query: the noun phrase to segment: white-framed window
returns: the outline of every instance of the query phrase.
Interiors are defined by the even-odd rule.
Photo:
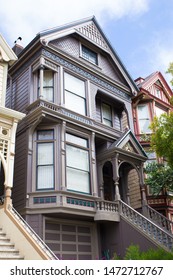
[[[39,96],[48,101],[53,102],[54,102],[54,72],[51,70],[43,69],[45,70],[40,70],[38,73],[38,96]],[[40,82],[41,76],[40,71],[43,71],[43,80],[41,84],[41,80]],[[41,91],[40,87],[42,83],[42,89]]]
[[[149,108],[148,104],[144,104],[142,105],[138,105],[137,110],[138,115],[139,129],[140,133],[151,133],[151,129],[149,128],[150,122],[150,117]]]
[[[98,64],[98,60],[97,53],[86,47],[86,46],[83,45],[81,46],[82,50],[82,57],[92,63],[97,65]]]
[[[37,160],[36,189],[39,190],[45,190],[54,189],[54,130],[41,130],[37,131]]]
[[[85,85],[85,81],[82,80],[70,74],[65,72],[64,74],[65,82],[64,80],[65,88],[65,107],[77,113],[84,115],[86,115],[86,100]]]
[[[161,90],[157,88],[156,89],[156,97],[160,98],[161,100]]]
[[[105,103],[102,103],[101,107],[102,109],[102,122],[106,125],[110,127],[114,126],[113,125],[112,120],[112,107],[109,105]]]
[[[82,138],[69,133],[66,133],[66,174],[67,190],[69,190],[74,191],[82,193],[90,194],[90,173],[89,154],[88,143],[88,139]]]

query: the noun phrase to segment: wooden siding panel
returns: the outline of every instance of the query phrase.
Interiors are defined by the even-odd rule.
[[[67,36],[67,37],[62,38],[57,40],[52,41],[51,43],[56,47],[61,50],[62,50],[67,53],[71,55],[79,58],[79,41],[75,38]]]
[[[110,78],[112,79],[126,84],[125,80],[122,76],[122,74],[120,77],[119,71],[116,65],[113,66],[115,67],[113,67],[108,58],[103,56],[104,55],[100,55],[100,65],[99,65],[102,70],[102,72]]]
[[[94,68],[98,71],[112,79],[117,81],[120,82],[127,84],[125,80],[122,75],[113,61],[111,61],[111,58],[107,56],[102,54],[101,52],[99,53],[98,54],[98,66],[91,63],[81,57],[80,52],[80,41],[75,38],[71,36],[69,36],[56,40],[52,41],[51,44],[52,44],[57,48],[69,54],[69,55],[79,59],[80,60],[86,64],[93,67]],[[92,50],[96,52],[95,48]],[[92,48],[90,47],[89,47],[90,49]]]
[[[120,118],[116,111],[114,109],[114,125],[117,130],[121,130],[121,123]]]
[[[10,85],[10,81],[8,78],[7,82],[7,86],[6,95],[5,105],[7,108],[11,108],[11,90]]]
[[[12,194],[14,207],[18,210],[23,208],[25,204],[26,200],[26,175],[27,163],[26,144],[27,143],[26,138],[26,133],[24,133],[19,136],[17,136],[16,141],[16,152],[15,156],[14,173],[14,185]]]
[[[130,199],[130,206],[136,209],[140,208],[142,206],[141,201],[141,194],[139,182],[139,178],[136,169],[135,171],[134,169],[130,171],[128,175],[128,184]]]
[[[17,111],[18,111],[26,113],[26,108],[29,104],[28,105],[29,87],[29,71],[28,69],[24,72],[18,77],[13,81],[12,98],[12,109],[14,109]]]
[[[96,116],[95,120],[99,122],[101,122],[102,121],[101,116],[101,102],[98,98],[96,101]]]
[[[3,88],[4,76],[4,72],[3,65],[0,64],[0,105],[2,105],[2,100]]]

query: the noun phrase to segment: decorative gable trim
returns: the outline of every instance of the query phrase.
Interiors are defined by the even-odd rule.
[[[147,156],[143,148],[139,142],[138,141],[134,134],[133,134],[131,130],[128,130],[116,141],[108,148],[111,149],[116,148],[124,150],[131,153],[136,154],[139,156],[141,156],[147,158]]]
[[[100,46],[101,47],[107,50],[109,49],[107,44],[103,37],[98,30],[96,26],[93,22],[92,22],[80,27],[76,29],[76,30],[89,40],[93,40],[91,41]]]
[[[104,34],[102,30],[96,20],[95,17],[92,17],[72,23],[59,27],[38,33],[37,35],[40,39],[43,45],[48,46],[49,42],[63,37],[71,34],[76,33],[90,41],[92,43],[96,45],[106,51],[111,57],[114,62],[118,68],[121,74],[124,78],[131,89],[133,95],[135,95],[138,91],[138,89],[135,83],[124,66],[119,57]]]
[[[5,62],[10,64],[10,65],[14,63],[17,59],[17,57],[14,53],[13,51],[9,46],[5,40],[0,33],[0,62]]]
[[[79,67],[58,56],[58,55],[53,54],[50,52],[44,49],[42,50],[42,54],[46,57],[59,64],[66,67],[74,72],[78,73],[79,74],[85,78],[89,79],[94,82],[100,86],[104,87],[107,90],[109,90],[113,92],[117,97],[121,97],[127,100],[131,100],[131,96],[126,93],[122,91],[116,87],[100,79]]]

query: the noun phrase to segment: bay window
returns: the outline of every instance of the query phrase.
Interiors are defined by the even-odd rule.
[[[66,171],[67,185],[67,189],[70,190],[78,192],[90,194],[90,174],[89,159],[88,140],[68,133],[66,135]]]
[[[82,80],[71,75],[67,73],[65,73],[65,104],[66,108],[67,108],[77,113],[84,115],[86,115],[86,105],[85,86],[85,82]]]
[[[53,143],[54,137],[54,131],[52,130],[43,130],[37,132],[37,190],[50,189],[54,189],[54,141]]]
[[[54,74],[52,70],[40,69],[39,73],[38,82],[38,95],[44,99],[48,101],[53,102],[54,100]]]
[[[150,117],[149,108],[148,104],[143,104],[145,105],[139,105],[138,108],[138,115],[139,129],[140,133],[151,133],[151,131],[149,127],[150,123]]]

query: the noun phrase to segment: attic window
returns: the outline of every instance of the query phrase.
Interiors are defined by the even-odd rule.
[[[96,53],[90,49],[89,49],[86,47],[82,45],[82,57],[92,63],[97,65],[98,64],[97,53]]]

